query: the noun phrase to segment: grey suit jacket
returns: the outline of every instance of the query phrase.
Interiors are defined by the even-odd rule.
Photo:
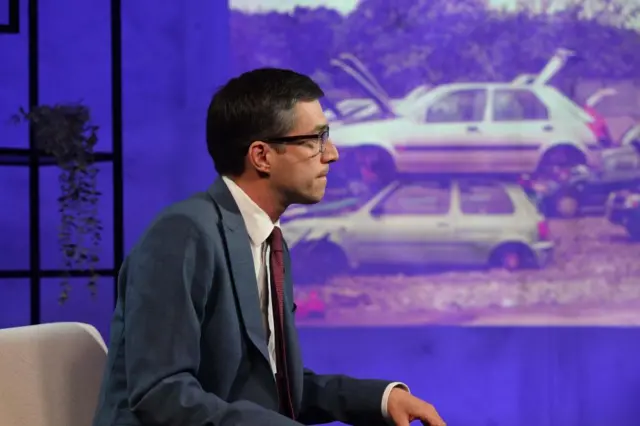
[[[261,316],[257,286],[248,234],[237,206],[223,181],[219,178],[208,190],[169,207],[154,221],[123,263],[118,280],[118,299],[112,322],[108,360],[93,426],[234,426],[238,425],[283,426],[324,423],[336,420],[355,425],[385,425],[381,410],[382,395],[389,382],[376,380],[359,380],[340,375],[318,375],[303,367],[294,320],[293,293],[289,252],[285,254],[286,281],[285,296],[285,321],[288,357],[296,422],[279,414],[277,390],[268,359],[267,339]]]

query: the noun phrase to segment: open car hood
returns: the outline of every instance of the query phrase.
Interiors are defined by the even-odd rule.
[[[546,85],[559,71],[563,69],[568,62],[570,58],[575,56],[574,52],[568,49],[562,48],[558,48],[553,55],[538,74],[519,74],[512,82],[512,84],[517,85],[525,84],[540,85]]]
[[[371,100],[365,100],[374,103],[384,114],[396,116],[389,95],[382,87],[378,81],[361,61],[353,55],[348,53],[342,53],[338,58],[331,60],[331,65],[341,70],[347,74],[367,92],[371,96]]]
[[[588,97],[584,104],[589,107],[594,107],[598,104],[604,99],[608,97],[614,96],[618,94],[618,91],[614,88],[603,88],[596,90],[593,94]]]

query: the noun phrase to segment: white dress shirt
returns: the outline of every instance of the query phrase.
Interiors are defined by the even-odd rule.
[[[258,287],[260,306],[263,322],[268,338],[268,348],[271,367],[275,375],[277,370],[275,346],[275,341],[273,333],[274,327],[274,320],[271,300],[269,264],[269,247],[266,241],[275,226],[279,226],[279,222],[273,223],[269,217],[237,184],[223,175],[223,180],[227,186],[243,217],[250,241]],[[384,417],[388,419],[387,408],[388,399],[392,389],[399,386],[408,390],[407,386],[399,382],[393,382],[386,388],[382,398],[381,409]]]

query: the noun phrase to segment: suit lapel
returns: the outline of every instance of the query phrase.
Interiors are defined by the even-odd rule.
[[[250,340],[263,356],[268,363],[269,357],[266,334],[261,316],[258,288],[255,273],[254,263],[249,241],[250,241],[243,219],[232,196],[223,180],[218,178],[208,191],[210,195],[218,205],[221,217],[221,229],[225,239],[232,281],[244,326]]]

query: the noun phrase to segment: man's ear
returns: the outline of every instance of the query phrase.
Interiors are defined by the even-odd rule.
[[[254,141],[250,146],[248,152],[248,159],[252,166],[260,173],[269,174],[271,167],[271,158],[273,154],[271,147],[267,143],[260,141]]]

